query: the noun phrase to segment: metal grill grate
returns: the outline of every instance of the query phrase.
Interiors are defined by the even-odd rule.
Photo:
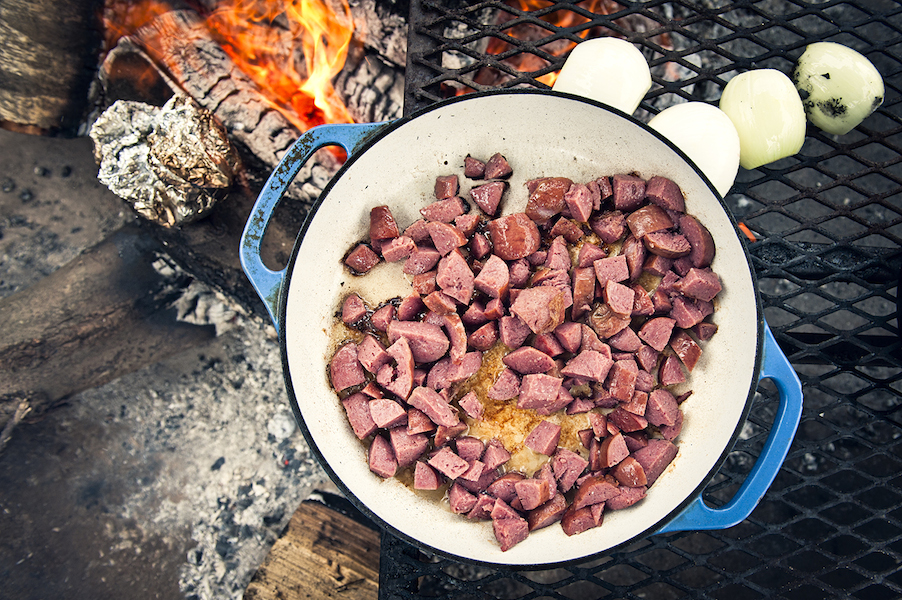
[[[790,454],[772,487],[750,518],[729,530],[653,536],[593,562],[551,571],[526,572],[496,571],[425,556],[402,541],[383,535],[381,598],[555,598],[575,600],[595,598],[794,598],[855,597],[869,600],[902,596],[902,477],[902,343],[899,336],[898,286],[902,272],[902,4],[879,0],[809,2],[776,0],[756,2],[685,1],[542,3],[536,9],[520,9],[517,2],[448,3],[412,0],[405,107],[407,113],[454,94],[501,87],[547,87],[545,77],[562,66],[567,49],[584,37],[616,34],[641,47],[652,68],[654,85],[636,115],[642,120],[683,99],[716,102],[729,78],[750,68],[774,68],[788,73],[807,44],[822,40],[841,42],[867,55],[884,77],[887,98],[880,109],[853,132],[839,138],[811,129],[800,154],[752,171],[742,171],[726,204],[756,237],[749,245],[771,328],[802,379],[805,398],[804,416]],[[777,406],[775,390],[762,383],[743,437],[704,495],[715,506],[729,501],[762,448]]]

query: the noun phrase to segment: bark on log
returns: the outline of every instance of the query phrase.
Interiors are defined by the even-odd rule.
[[[0,83],[0,118],[5,128],[34,133],[74,135],[85,116],[88,105],[88,90],[97,70],[102,28],[99,18],[103,4],[102,0],[77,0],[62,2],[55,0],[5,0],[0,5]]]
[[[14,413],[21,400],[27,400],[35,416],[40,414],[70,394],[99,385],[211,338],[214,334],[212,327],[200,327],[177,322],[173,310],[169,309],[168,281],[152,267],[160,246],[140,228],[127,226],[36,284],[0,301],[0,429]]]

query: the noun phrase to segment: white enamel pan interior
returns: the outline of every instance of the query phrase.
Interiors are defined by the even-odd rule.
[[[500,565],[548,565],[584,559],[658,530],[699,494],[727,454],[744,422],[760,369],[760,314],[749,261],[733,225],[707,180],[672,146],[643,124],[614,110],[595,103],[553,93],[509,92],[470,96],[438,105],[414,116],[385,126],[344,166],[321,197],[294,250],[283,288],[280,319],[287,385],[306,436],[332,476],[353,501],[396,534],[431,550],[463,560]],[[410,289],[405,281],[400,287],[382,282],[368,287],[342,267],[343,256],[356,242],[367,239],[370,208],[388,204],[402,229],[420,217],[418,210],[433,201],[435,176],[460,173],[467,154],[483,159],[500,151],[515,169],[503,205],[503,213],[523,211],[527,197],[525,181],[542,176],[564,176],[581,183],[605,175],[634,172],[646,178],[660,174],[677,182],[686,196],[687,211],[706,225],[717,243],[713,267],[724,283],[713,319],[719,328],[684,388],[694,392],[683,406],[685,419],[675,460],[639,503],[626,510],[606,512],[603,526],[569,538],[559,526],[546,527],[506,552],[500,552],[489,521],[474,522],[451,513],[446,504],[425,499],[395,479],[384,480],[368,470],[366,448],[352,433],[339,400],[327,381],[327,363],[336,346],[330,334],[340,298],[357,288],[369,303],[384,300]],[[470,185],[461,176],[463,197]]]

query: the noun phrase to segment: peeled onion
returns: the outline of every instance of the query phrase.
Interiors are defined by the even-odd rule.
[[[797,153],[804,143],[806,124],[805,111],[795,87],[786,75],[774,69],[759,69],[743,73],[730,80],[723,91],[719,106],[721,110],[729,116],[739,134],[740,144],[740,165],[747,169],[753,169]]]
[[[641,51],[632,44],[624,40],[610,37],[592,39],[581,42],[572,50],[553,86],[554,91],[565,92],[592,99],[616,108],[628,114],[632,114],[650,88],[652,81],[649,67]]]
[[[809,121],[827,133],[844,135],[853,129],[882,104],[884,97],[884,85],[881,75],[868,59],[856,51],[840,44],[831,42],[818,42],[808,46],[798,61],[792,77],[801,99]]]
[[[684,152],[699,168],[711,182],[721,196],[725,196],[732,186],[739,168],[740,154],[740,139],[732,120],[722,111],[716,107],[702,102],[689,102],[672,106],[662,111],[649,121],[648,125],[663,135]]]

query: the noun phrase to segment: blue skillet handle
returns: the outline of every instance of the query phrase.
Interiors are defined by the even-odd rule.
[[[702,499],[701,494],[676,517],[656,533],[695,530],[711,530],[724,529],[740,523],[749,516],[772,483],[783,463],[792,442],[801,418],[802,406],[802,392],[800,380],[788,360],[779,347],[766,321],[764,327],[764,352],[761,377],[773,380],[779,392],[780,398],[779,408],[766,443],[754,466],[743,484],[730,501],[721,508],[710,508]]]
[[[330,145],[340,145],[351,157],[385,122],[378,123],[323,125],[312,128],[299,137],[286,153],[272,173],[257,199],[243,231],[240,243],[240,258],[243,269],[260,297],[263,301],[275,326],[279,330],[278,311],[280,294],[286,270],[274,271],[264,265],[261,258],[261,242],[274,211],[282,196],[305,162],[320,148]]]

